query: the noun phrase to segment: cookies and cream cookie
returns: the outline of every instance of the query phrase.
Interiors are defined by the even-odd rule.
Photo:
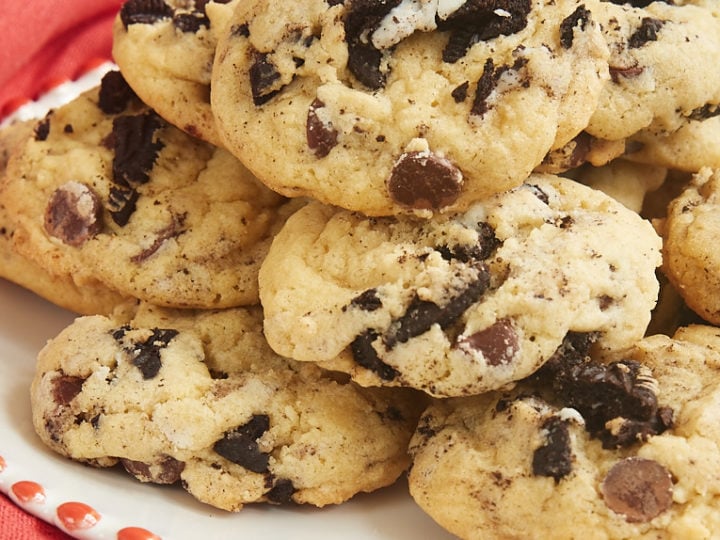
[[[99,282],[120,294],[171,307],[215,308],[257,303],[257,272],[275,229],[280,226],[289,210],[282,207],[286,200],[263,185],[227,151],[195,139],[167,123],[136,98],[117,71],[106,74],[101,86],[54,110],[38,124],[35,135],[10,161],[2,199],[14,222],[14,248],[55,276],[71,276],[76,283]]]
[[[80,317],[49,342],[39,355],[31,393],[34,426],[42,441],[57,453],[101,468],[119,464],[141,481],[165,484],[180,483],[194,498],[218,508],[235,511],[252,502],[299,503],[321,506],[343,502],[358,493],[370,491],[393,483],[408,466],[407,445],[424,402],[414,393],[391,392],[386,389],[365,389],[310,364],[293,362],[273,354],[262,336],[262,315],[258,306],[225,310],[173,311],[142,304],[136,314],[128,309],[110,317]]]
[[[477,203],[465,212],[427,220],[410,217],[370,217],[314,202],[297,211],[277,234],[258,274],[267,340],[278,354],[348,372],[363,385],[411,386],[437,396],[470,395],[502,387],[531,374],[551,356],[569,331],[599,332],[596,348],[602,356],[614,356],[643,336],[659,289],[655,271],[660,264],[660,239],[650,224],[609,196],[568,179],[547,175],[533,175],[521,186]]]
[[[586,126],[608,77],[608,53],[595,18],[596,0],[506,0],[478,3],[353,0],[346,2],[303,0],[289,4],[263,0],[241,1],[218,45],[212,75],[211,104],[224,144],[270,187],[286,196],[305,196],[370,215],[425,214],[468,207],[474,200],[520,185],[550,149],[563,146]]]
[[[589,356],[586,335],[574,335],[533,381],[526,381],[509,393],[494,392],[471,398],[458,398],[434,402],[424,413],[410,447],[413,463],[409,476],[410,492],[418,504],[441,525],[462,539],[626,539],[715,538],[720,527],[720,427],[716,419],[720,411],[720,330],[707,326],[694,326],[681,329],[674,336],[656,335],[643,339],[621,360],[611,363],[598,362]]]

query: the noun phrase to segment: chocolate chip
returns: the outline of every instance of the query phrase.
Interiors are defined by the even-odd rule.
[[[280,479],[275,482],[273,486],[265,495],[269,502],[277,504],[285,504],[292,501],[292,496],[296,490],[291,480],[287,479]]]
[[[262,473],[268,471],[269,455],[260,451],[257,440],[269,429],[269,417],[263,414],[253,415],[249,422],[225,433],[222,438],[214,444],[213,449],[221,456],[253,472]]]
[[[579,26],[581,30],[585,30],[587,25],[590,20],[591,12],[582,5],[581,5],[570,15],[561,22],[560,29],[560,42],[562,47],[569,50],[572,46],[574,38],[574,31]]]
[[[34,128],[34,139],[37,141],[44,141],[48,138],[50,131],[50,113],[43,118],[43,119],[38,122]]]
[[[464,56],[472,45],[478,41],[492,39],[502,35],[510,35],[520,31],[527,25],[527,17],[532,8],[530,0],[467,0],[444,20],[438,21],[438,29],[450,32],[449,40],[443,51],[442,56],[444,62],[454,63]]]
[[[158,373],[162,365],[160,356],[161,352],[178,333],[178,331],[173,329],[163,329],[155,328],[150,336],[143,342],[135,343],[129,351],[131,358],[131,363],[140,370],[145,380],[153,379]]]
[[[306,135],[308,146],[317,158],[326,157],[337,144],[338,140],[338,132],[329,120],[323,119],[322,114],[318,111],[323,109],[325,105],[321,100],[315,98],[309,107],[306,124]]]
[[[466,337],[462,338],[458,343],[459,346],[468,348],[481,352],[487,363],[492,366],[499,366],[511,364],[519,351],[519,340],[511,320],[507,319],[501,319],[489,327]]]
[[[385,86],[386,74],[381,68],[383,52],[377,49],[367,37],[375,30],[385,16],[395,7],[400,4],[400,0],[353,0],[346,11],[344,22],[345,37],[348,49],[348,68],[358,81],[373,90],[377,90]]]
[[[624,516],[627,521],[633,523],[645,523],[666,511],[672,506],[673,481],[670,473],[665,467],[653,460],[636,457],[630,457],[618,462],[612,467],[603,481],[601,488],[604,500],[607,506],[613,511]]]
[[[121,463],[127,472],[142,482],[149,482],[166,485],[173,484],[179,480],[185,467],[185,463],[170,456],[165,456],[157,462],[153,463],[147,463],[121,458]]]
[[[632,49],[641,47],[647,43],[657,40],[657,33],[664,24],[664,21],[648,17],[646,17],[641,20],[641,26],[628,38],[628,47]]]
[[[257,107],[267,102],[278,93],[279,89],[275,87],[275,82],[280,79],[280,74],[276,67],[269,59],[269,54],[256,52],[254,56],[254,60],[249,69],[249,76],[253,101]]]
[[[102,79],[99,90],[99,107],[105,114],[118,114],[124,111],[131,102],[138,99],[136,94],[128,84],[122,74],[116,69],[105,74]]]
[[[427,209],[436,210],[447,206],[455,202],[461,193],[463,181],[462,172],[448,159],[429,152],[419,152],[415,151],[402,154],[395,163],[387,183],[387,189],[392,199],[402,206],[415,209]]]
[[[162,0],[127,0],[120,9],[120,18],[125,28],[132,24],[152,24],[160,20],[172,17],[174,12],[172,8]]]
[[[83,384],[86,379],[82,377],[63,375],[59,375],[52,380],[52,395],[53,401],[59,405],[63,406],[67,405],[81,392]]]
[[[69,181],[57,188],[51,196],[45,209],[44,222],[44,228],[49,235],[59,239],[68,246],[79,247],[99,233],[102,228],[101,212],[102,208],[99,198],[87,185],[74,181]]]
[[[571,441],[567,421],[555,416],[551,416],[543,422],[543,426],[545,443],[534,451],[532,466],[534,475],[552,477],[558,482],[572,471],[572,456]]]

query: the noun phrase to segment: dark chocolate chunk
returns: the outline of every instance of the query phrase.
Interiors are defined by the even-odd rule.
[[[221,456],[253,472],[264,473],[268,471],[269,455],[260,451],[257,440],[270,428],[269,416],[262,414],[257,414],[252,417],[249,422],[225,433],[222,438],[214,444],[213,449]]]
[[[641,26],[628,38],[628,47],[632,49],[641,47],[647,43],[657,40],[657,33],[664,24],[664,21],[648,17],[646,17],[641,20]]]
[[[287,479],[280,479],[275,482],[273,486],[265,495],[269,502],[277,504],[284,504],[292,502],[292,496],[296,490],[291,480]]]
[[[534,451],[532,466],[534,475],[552,477],[558,482],[572,471],[572,454],[571,441],[567,421],[556,416],[552,416],[544,421],[542,428],[545,432],[545,443]]]
[[[378,26],[385,16],[395,7],[400,4],[400,0],[351,0],[346,11],[344,22],[345,37],[348,48],[348,68],[358,81],[373,90],[378,90],[384,86],[387,74],[381,70],[383,52],[377,49],[368,38]]]
[[[50,131],[50,114],[48,114],[34,126],[34,137],[36,141],[44,141],[48,138]]]
[[[485,329],[463,338],[457,344],[465,346],[471,349],[480,351],[488,364],[492,366],[508,365],[512,362],[519,351],[519,340],[511,320],[507,319],[502,319]]]
[[[306,136],[309,149],[319,158],[327,156],[330,152],[338,143],[338,132],[333,126],[331,122],[325,121],[318,114],[318,109],[324,108],[324,103],[320,100],[315,98],[309,107],[306,124]]]
[[[277,94],[279,89],[275,87],[275,83],[281,77],[276,67],[268,58],[268,54],[259,52],[255,54],[254,60],[249,69],[249,74],[253,103],[257,106],[264,104]]]
[[[464,56],[472,45],[479,41],[492,39],[501,35],[510,35],[520,31],[527,25],[527,18],[532,8],[530,0],[468,0],[444,20],[438,20],[438,29],[442,31],[450,31],[450,36],[448,42],[443,51],[442,56],[444,62],[454,63]]]
[[[170,18],[174,15],[174,10],[162,0],[127,0],[120,9],[120,18],[125,28],[132,24],[152,24],[163,19]]]
[[[44,222],[45,231],[52,237],[60,239],[64,244],[75,247],[81,246],[100,232],[102,228],[102,206],[98,196],[87,185],[74,181],[70,181],[57,188],[51,196],[45,209]]]
[[[82,377],[65,375],[59,375],[52,380],[52,393],[53,401],[59,405],[63,406],[67,405],[81,392],[83,384],[86,379]]]
[[[366,311],[374,311],[382,307],[382,301],[377,294],[377,290],[373,288],[374,289],[369,289],[352,299],[350,305]]]
[[[173,329],[163,329],[155,328],[150,336],[146,341],[134,344],[133,348],[128,352],[132,355],[131,363],[139,368],[145,380],[154,378],[158,373],[162,365],[160,356],[161,352],[178,333],[178,331]]]
[[[648,370],[635,361],[627,360],[605,364],[591,360],[587,355],[591,341],[579,339],[577,334],[569,334],[567,340],[534,376],[554,392],[555,397],[562,406],[575,408],[582,415],[588,432],[601,440],[605,448],[628,446],[663,432],[672,426],[672,410],[658,405],[654,384]],[[614,429],[608,427],[609,420],[615,420],[616,425]]]
[[[461,193],[463,182],[463,174],[451,161],[430,152],[408,152],[401,155],[396,162],[387,183],[387,189],[392,199],[400,205],[415,209],[427,209],[436,210],[450,205],[455,202]]]
[[[173,484],[178,481],[185,467],[185,463],[170,456],[165,456],[158,462],[150,464],[122,458],[121,463],[127,472],[142,482],[149,482],[166,485]]]
[[[591,12],[583,5],[581,5],[570,15],[563,20],[560,26],[560,42],[562,47],[569,50],[572,46],[574,38],[574,32],[578,25],[581,30],[585,30],[587,25],[590,20]]]
[[[672,506],[673,483],[671,474],[664,466],[653,460],[637,457],[629,457],[615,464],[608,473],[602,483],[601,489],[605,503],[613,511],[624,516],[627,521],[633,523],[646,523],[666,511]]]
[[[99,107],[105,114],[118,114],[124,111],[131,102],[138,99],[135,93],[126,81],[120,71],[114,70],[105,74],[102,79],[99,90]]]

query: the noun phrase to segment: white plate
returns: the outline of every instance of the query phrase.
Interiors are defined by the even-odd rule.
[[[0,278],[0,434],[0,489],[25,510],[61,528],[76,538],[142,540],[159,537],[164,540],[244,538],[253,540],[288,539],[445,539],[452,538],[417,507],[407,493],[407,485],[402,481],[390,488],[358,496],[345,504],[321,509],[291,506],[248,505],[238,513],[227,513],[198,502],[180,488],[142,484],[125,473],[116,470],[96,469],[70,461],[50,451],[39,440],[32,429],[28,389],[33,375],[35,357],[42,346],[73,320],[73,315]],[[69,530],[61,518],[68,502],[83,503],[96,512],[96,523],[91,519],[79,524],[87,527]],[[33,498],[26,497],[33,487],[42,491]]]

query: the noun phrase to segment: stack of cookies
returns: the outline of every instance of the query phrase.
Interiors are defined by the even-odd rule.
[[[720,10],[715,1],[498,0],[477,2],[418,0],[243,0],[128,0],[115,20],[113,53],[119,70],[108,72],[100,85],[34,123],[13,125],[0,132],[3,174],[0,195],[0,274],[80,316],[40,352],[31,392],[35,430],[50,449],[99,468],[120,465],[141,481],[183,485],[196,499],[229,511],[254,502],[332,504],[389,485],[406,473],[411,497],[442,527],[462,538],[713,538],[720,525],[720,274],[711,241],[720,223]]]

